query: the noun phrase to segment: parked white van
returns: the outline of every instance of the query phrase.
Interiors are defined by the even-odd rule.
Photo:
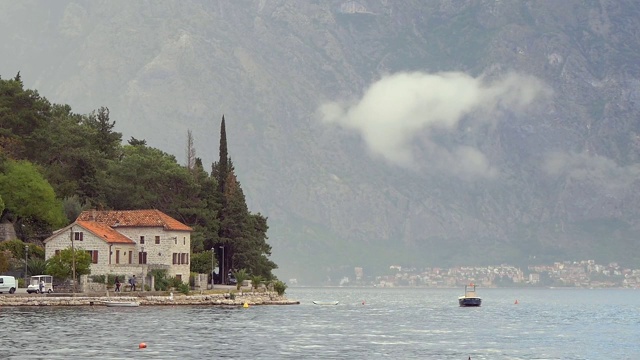
[[[0,293],[9,292],[7,293],[13,294],[16,290],[17,286],[15,278],[12,276],[0,276]]]

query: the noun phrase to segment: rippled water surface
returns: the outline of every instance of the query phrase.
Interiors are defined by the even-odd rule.
[[[213,358],[236,359],[367,359],[384,358],[409,359],[506,359],[635,359],[640,352],[640,304],[637,300],[639,290],[529,289],[477,289],[484,301],[481,308],[459,308],[456,301],[462,290],[449,289],[303,288],[288,288],[287,297],[300,301],[300,305],[282,306],[254,306],[247,308],[195,307],[146,307],[130,308],[82,307],[0,307],[0,359],[192,359]],[[312,300],[341,301],[337,306],[312,305]],[[148,345],[146,349],[137,348],[142,341]]]

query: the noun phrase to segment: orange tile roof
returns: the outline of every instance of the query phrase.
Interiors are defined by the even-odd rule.
[[[127,210],[105,211],[90,210],[84,211],[78,216],[77,221],[91,221],[100,223],[112,227],[162,227],[166,230],[179,231],[192,231],[192,228],[174,219],[160,211],[155,210]]]
[[[76,221],[75,223],[97,236],[108,243],[131,244],[135,245],[136,243],[132,240],[116,231],[110,227],[106,225],[95,222],[89,221]]]

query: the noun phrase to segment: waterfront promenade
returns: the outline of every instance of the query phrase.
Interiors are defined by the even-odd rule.
[[[275,292],[223,292],[195,294],[188,295],[163,292],[147,292],[121,293],[116,295],[112,293],[104,294],[84,294],[80,293],[72,294],[61,294],[57,293],[47,294],[6,294],[0,295],[0,307],[7,306],[104,306],[107,301],[133,301],[138,302],[140,306],[189,305],[229,306],[260,305],[294,305],[300,302],[279,295]]]

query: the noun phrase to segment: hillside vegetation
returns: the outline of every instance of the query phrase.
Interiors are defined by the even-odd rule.
[[[204,165],[215,161],[217,124],[210,114],[228,114],[229,146],[250,207],[269,217],[269,237],[283,276],[322,282],[335,272],[353,274],[353,267],[384,268],[393,263],[422,266],[540,262],[573,259],[638,263],[640,252],[636,239],[639,227],[640,83],[640,3],[633,1],[419,1],[244,1],[214,2],[193,0],[150,5],[136,2],[60,2],[34,5],[28,2],[0,3],[0,51],[0,68],[23,72],[27,82],[57,102],[72,104],[81,114],[107,104],[122,133],[147,140],[151,146],[181,158],[185,152],[181,135],[191,128]]]
[[[35,90],[24,89],[19,73],[14,79],[6,80],[0,78],[0,200],[0,222],[12,225],[19,238],[25,242],[39,244],[55,230],[74,221],[83,210],[94,209],[117,210],[157,209],[192,227],[191,243],[192,257],[191,268],[192,272],[211,273],[212,262],[211,249],[225,248],[218,256],[227,269],[242,269],[250,274],[268,279],[273,279],[272,270],[278,266],[269,259],[271,247],[267,242],[267,219],[260,214],[253,214],[248,210],[243,192],[226,148],[225,120],[223,115],[220,136],[220,160],[212,164],[210,172],[205,171],[201,160],[194,155],[191,132],[185,133],[185,146],[192,155],[187,166],[179,165],[174,156],[147,145],[145,140],[131,138],[127,144],[122,144],[121,134],[113,130],[115,122],[110,119],[109,108],[103,107],[87,115],[75,114],[69,105],[52,104]],[[207,265],[202,264],[199,257],[204,257]]]

